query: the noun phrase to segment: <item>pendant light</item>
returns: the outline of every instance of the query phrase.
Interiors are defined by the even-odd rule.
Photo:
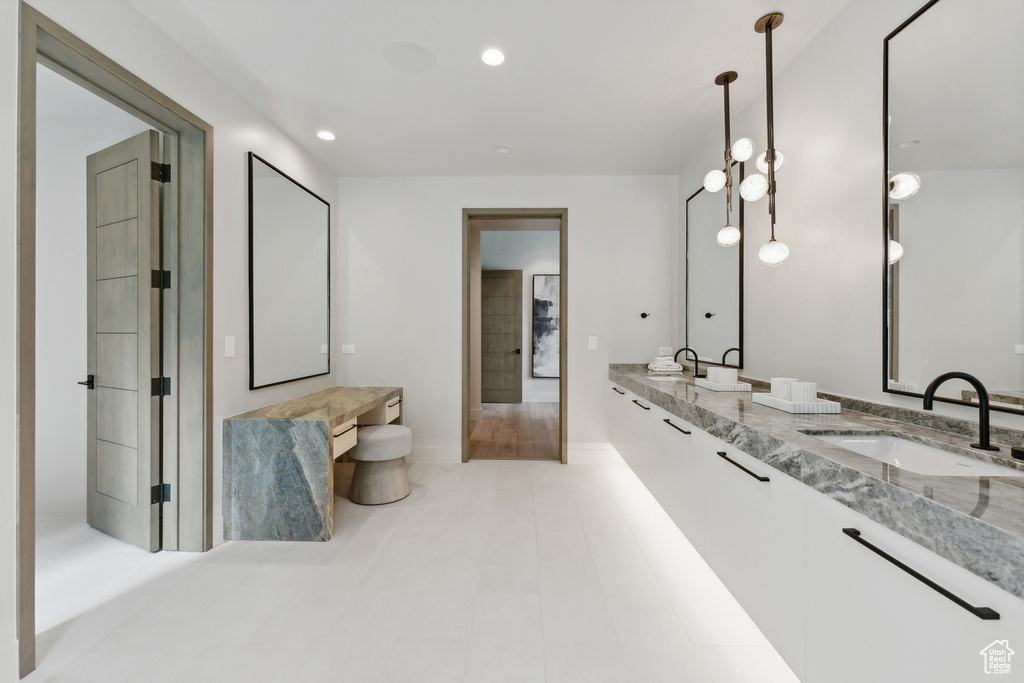
[[[723,87],[725,146],[724,158],[725,164],[724,170],[714,169],[705,176],[704,188],[710,192],[716,192],[724,187],[726,191],[726,225],[718,232],[717,241],[723,247],[732,247],[740,241],[741,235],[739,229],[731,224],[732,197],[733,187],[732,167],[734,158],[739,157],[737,161],[747,161],[754,152],[753,142],[748,138],[739,139],[734,146],[731,141],[729,85],[739,77],[735,71],[727,71],[718,75],[714,82]]]
[[[775,173],[782,164],[782,159],[775,149],[774,142],[773,95],[772,31],[781,25],[783,18],[782,13],[771,13],[758,20],[755,25],[756,33],[765,33],[766,75],[767,145],[763,165],[768,178],[755,174],[745,179],[744,184],[751,179],[759,177],[768,182],[750,186],[758,191],[763,184],[769,201],[768,207],[771,229],[770,240],[761,247],[758,255],[760,260],[767,265],[774,267],[782,263],[789,255],[789,247],[775,238],[776,211],[776,191]],[[741,196],[746,197],[741,183]]]

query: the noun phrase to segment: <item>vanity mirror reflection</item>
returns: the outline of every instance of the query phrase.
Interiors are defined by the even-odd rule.
[[[726,223],[727,201],[725,192],[711,193],[702,187],[686,200],[685,274],[683,295],[679,299],[686,303],[680,319],[685,321],[684,346],[694,349],[701,359],[734,367],[742,367],[743,325],[743,202],[736,197],[732,217],[740,231],[740,242],[730,247],[723,247],[717,242],[718,233]],[[743,178],[743,164],[734,163],[732,167],[734,187],[738,187]]]
[[[887,37],[884,44],[886,145],[884,350],[884,391],[919,397],[929,382],[944,371],[960,370],[978,377],[989,391],[995,409],[1024,413],[1024,43],[1019,36],[1024,23],[1024,4],[1018,0],[933,0]],[[941,388],[940,400],[969,402],[974,395],[964,384],[948,383]]]
[[[250,372],[250,390],[325,374],[330,370],[329,297],[330,240],[329,229],[330,204],[255,154],[249,152],[249,210]]]

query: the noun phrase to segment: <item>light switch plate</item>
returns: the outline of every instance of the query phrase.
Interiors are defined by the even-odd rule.
[[[588,350],[596,350],[598,347],[598,340],[597,336],[588,336]]]
[[[235,357],[236,353],[236,345],[234,336],[226,336],[224,339],[224,357]]]
[[[327,345],[322,345],[321,348],[321,353],[325,355],[329,354],[329,346]]]
[[[342,345],[341,350],[341,354],[355,354],[355,345]]]
[[[670,355],[674,352],[673,351],[672,347],[659,347],[659,355]]]
[[[1024,344],[1017,344],[1019,345],[1015,345],[1014,350],[1015,355],[1024,355]]]

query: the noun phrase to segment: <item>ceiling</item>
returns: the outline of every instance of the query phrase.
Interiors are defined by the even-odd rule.
[[[851,0],[336,0],[127,0],[338,176],[407,176],[676,174],[687,162],[687,151],[710,131],[721,132],[722,96],[714,76],[729,69],[740,73],[730,92],[734,112],[749,104],[764,89],[764,38],[752,29],[756,19],[772,11],[783,11],[786,23],[773,34],[777,73]],[[499,47],[508,56],[503,66],[487,67],[479,58],[486,47]],[[385,48],[398,42],[414,43],[430,52],[396,48],[400,70],[387,61]],[[333,130],[338,139],[327,143],[314,136],[321,129]],[[507,155],[494,152],[495,145],[510,145]]]

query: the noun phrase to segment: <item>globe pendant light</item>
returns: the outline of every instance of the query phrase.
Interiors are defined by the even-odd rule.
[[[921,186],[921,182],[919,176],[911,172],[905,172],[893,175],[889,182],[889,198],[895,200],[901,200],[909,198],[915,195],[919,190]]]
[[[898,242],[894,240],[889,240],[888,261],[890,266],[898,262],[902,256],[904,251],[902,245]]]
[[[737,150],[745,162],[754,152],[752,141],[748,138],[744,138],[738,141],[736,145],[731,145],[729,90],[729,84],[735,81],[739,75],[733,71],[727,71],[718,75],[715,80],[715,84],[723,87],[724,109],[725,149],[724,155],[725,170],[716,169],[706,174],[704,182],[704,188],[712,193],[726,187],[726,225],[718,232],[717,241],[723,247],[732,247],[741,241],[741,233],[739,229],[731,224],[732,195],[733,185],[732,169],[733,163],[733,151]]]
[[[782,13],[771,13],[758,20],[755,25],[755,32],[765,34],[766,71],[767,148],[765,155],[765,164],[767,175],[767,185],[766,192],[768,197],[771,232],[769,241],[759,249],[759,259],[765,264],[773,267],[782,263],[789,255],[789,247],[775,238],[776,212],[776,192],[775,171],[782,163],[777,157],[774,141],[773,99],[772,31],[781,25],[783,18]]]
[[[731,247],[735,245],[740,241],[741,235],[740,229],[728,223],[718,232],[717,238],[718,244],[723,247]]]

